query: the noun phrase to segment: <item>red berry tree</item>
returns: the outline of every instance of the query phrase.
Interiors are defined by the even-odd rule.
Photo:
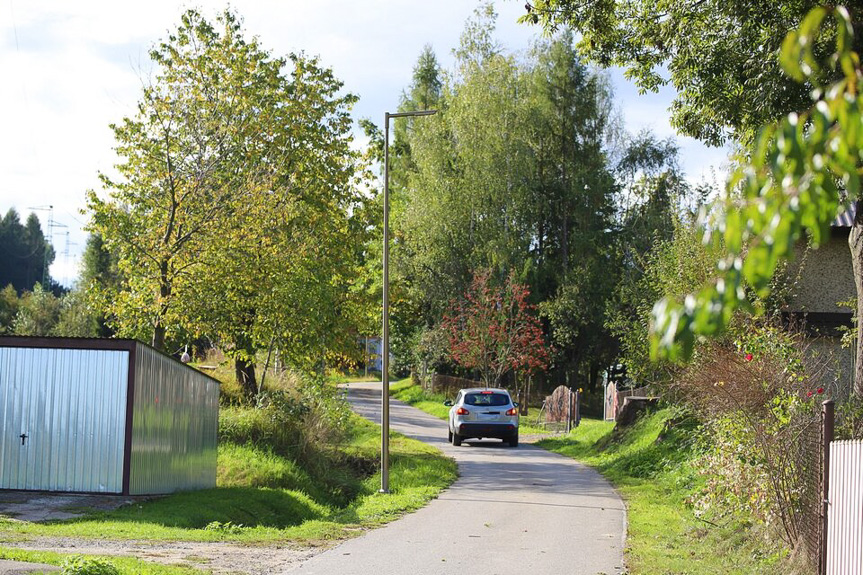
[[[451,355],[458,364],[468,369],[478,369],[486,386],[497,387],[502,377],[508,370],[518,370],[532,373],[547,367],[549,355],[540,323],[535,314],[535,307],[528,302],[529,290],[525,285],[517,282],[513,271],[501,287],[492,286],[490,270],[482,270],[475,273],[471,284],[462,300],[453,302],[444,318],[443,326],[449,337]]]

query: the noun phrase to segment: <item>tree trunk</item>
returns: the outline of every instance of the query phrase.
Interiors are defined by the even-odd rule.
[[[565,204],[564,206],[562,237],[562,262],[564,275],[568,274],[569,248],[569,218]]]
[[[855,345],[856,349],[854,387],[854,394],[858,397],[863,397],[863,346],[863,311],[863,200],[859,200],[855,202],[856,211],[855,218],[849,237],[849,244],[852,256],[852,261],[857,297],[857,320],[856,333],[857,337]]]
[[[165,351],[165,345],[166,329],[163,320],[168,309],[171,292],[171,285],[168,277],[169,263],[167,259],[163,259],[160,263],[159,269],[160,271],[159,288],[160,292],[159,313],[154,329],[152,344],[154,348],[161,351]]]
[[[235,359],[235,370],[236,380],[243,392],[244,397],[251,401],[257,396],[257,386],[254,363],[244,359]]]
[[[165,339],[166,333],[165,326],[158,322],[154,329],[152,341],[152,347],[163,352],[165,348]]]

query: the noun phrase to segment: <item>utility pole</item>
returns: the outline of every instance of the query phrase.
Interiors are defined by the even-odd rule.
[[[53,247],[53,235],[55,227],[68,227],[63,224],[55,223],[53,217],[53,205],[47,205],[27,208],[34,211],[48,211],[47,234],[42,233],[45,241],[43,260],[42,279],[41,284],[44,291],[48,289],[47,281],[49,268],[48,255],[49,247]]]
[[[382,372],[381,411],[381,493],[389,493],[389,355],[390,351],[389,342],[389,124],[391,118],[418,116],[426,116],[435,114],[437,110],[420,110],[411,112],[385,113],[384,142],[384,201],[383,224],[383,287],[382,308],[383,314],[382,337]]]

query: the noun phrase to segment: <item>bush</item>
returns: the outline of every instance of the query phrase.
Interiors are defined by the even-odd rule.
[[[219,441],[243,445],[251,445],[259,447],[269,447],[281,455],[291,455],[296,453],[301,443],[302,429],[302,421],[309,408],[296,400],[282,393],[268,397],[267,401],[261,403],[259,407],[232,407],[222,408],[219,423]]]
[[[730,345],[712,343],[700,347],[695,361],[674,385],[676,393],[695,408],[705,423],[702,429],[700,471],[706,480],[705,487],[692,500],[698,512],[721,516],[738,514],[779,528],[779,533],[789,546],[796,547],[803,535],[803,517],[809,510],[815,488],[810,479],[815,457],[809,450],[817,441],[820,401],[826,389],[817,385],[819,366],[808,361],[809,371],[804,365],[805,346],[803,337],[764,323],[751,321],[741,331],[742,335]]]
[[[347,456],[335,448],[344,441],[350,415],[350,410],[341,390],[316,378],[304,379],[298,375],[288,374],[268,380],[267,389],[260,395],[255,406],[223,406],[220,413],[219,426],[220,453],[233,455],[237,449],[249,451],[254,457],[239,467],[234,459],[228,457],[224,460],[225,466],[220,469],[220,479],[226,485],[251,485],[273,487],[298,486],[309,492],[319,489],[326,492],[338,503],[346,503],[360,488],[357,475],[364,476],[369,472],[367,462]]]
[[[214,532],[225,535],[235,535],[243,532],[245,528],[242,524],[237,524],[230,521],[225,522],[213,521],[204,526],[204,530]]]
[[[316,378],[303,379],[295,374],[286,374],[273,380],[260,395],[254,407],[234,406],[223,407],[221,411],[219,430],[220,441],[268,448],[282,455],[302,457],[318,450],[320,445],[331,445],[339,443],[342,438],[350,411],[339,390]]]
[[[835,438],[838,440],[858,440],[863,439],[863,397],[856,395],[852,395],[848,400],[836,406],[836,417]]]
[[[106,562],[94,559],[89,559],[79,555],[69,557],[61,564],[61,575],[119,575],[119,570],[111,564]]]

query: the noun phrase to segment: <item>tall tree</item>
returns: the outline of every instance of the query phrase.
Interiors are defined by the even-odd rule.
[[[626,75],[644,91],[654,91],[670,83],[678,92],[672,106],[672,124],[683,133],[713,145],[732,140],[752,141],[759,127],[792,111],[801,112],[809,107],[809,94],[813,88],[839,76],[824,67],[811,82],[799,83],[791,81],[782,71],[779,60],[780,47],[786,35],[798,25],[810,9],[821,4],[818,0],[754,2],[750,0],[695,0],[682,2],[677,0],[592,0],[534,0],[526,4],[527,12],[522,21],[539,24],[549,32],[565,26],[579,33],[578,47],[582,54],[603,66],[619,65],[626,68]],[[829,51],[829,43],[819,42],[815,52],[824,55]],[[863,7],[853,6],[851,19],[855,21],[863,14]],[[858,37],[851,40],[857,53],[863,46],[863,39]]]
[[[523,59],[504,53],[494,40],[494,11],[485,5],[465,27],[453,71],[445,75],[437,115],[414,122],[406,133],[413,167],[406,180],[402,203],[395,219],[399,272],[411,284],[428,328],[439,322],[453,293],[464,293],[476,270],[490,269],[495,281],[502,282],[512,270],[529,286],[533,303],[556,300],[555,320],[549,323],[558,352],[557,367],[589,373],[588,365],[609,337],[603,327],[603,309],[617,274],[613,251],[609,249],[615,228],[613,201],[617,188],[606,150],[612,106],[606,82],[587,68],[572,48],[572,37],[567,34],[540,44]],[[554,310],[543,303],[548,319]]]
[[[334,295],[342,292],[340,277],[353,273],[353,234],[365,227],[354,223],[351,215],[362,212],[354,178],[355,155],[350,148],[350,107],[356,97],[341,93],[342,84],[315,60],[299,55],[274,59],[256,40],[245,38],[240,19],[229,10],[220,14],[213,25],[194,10],[184,13],[180,26],[149,53],[158,67],[153,83],[145,87],[138,114],[114,127],[122,179],[102,178],[111,195],[106,201],[91,192],[92,230],[101,234],[108,250],[117,253],[122,286],[109,309],[121,335],[150,335],[155,346],[164,347],[168,338],[191,333],[213,337],[234,358],[238,380],[249,397],[257,391],[254,364],[256,350],[266,344],[306,343],[292,348],[305,358],[326,348],[343,329],[330,319],[344,315]]]
[[[442,313],[453,293],[462,293],[469,283],[474,269],[490,267],[503,276],[509,268],[523,269],[530,234],[519,217],[518,206],[523,204],[529,154],[524,136],[525,80],[514,57],[501,54],[493,42],[494,16],[490,6],[478,10],[475,18],[467,26],[457,53],[457,69],[444,89],[438,114],[414,123],[410,135],[411,153],[417,170],[410,174],[404,209],[394,213],[396,235],[403,243],[402,272],[412,279],[435,316]]]
[[[533,140],[536,185],[532,202],[540,211],[535,219],[536,241],[533,247],[537,276],[536,289],[543,297],[542,312],[549,323],[553,342],[558,351],[556,362],[568,380],[571,370],[582,371],[582,383],[591,386],[598,380],[599,367],[615,350],[604,327],[604,309],[618,277],[619,266],[614,253],[614,200],[617,187],[607,155],[606,143],[612,114],[611,93],[601,77],[590,72],[574,50],[572,36],[567,33],[535,48],[537,63],[532,71],[535,134]]]
[[[55,257],[54,249],[44,236],[38,217],[32,213],[28,216],[25,225],[21,224],[19,215],[14,208],[8,210],[0,222],[0,286],[13,285],[19,294],[32,288],[37,282],[48,288],[52,288],[57,284],[50,278],[49,269]]]
[[[78,283],[75,289],[83,292],[83,297],[75,300],[83,299],[91,310],[92,320],[95,324],[95,335],[102,337],[108,337],[114,334],[111,324],[115,322],[107,315],[111,300],[119,294],[123,284],[118,266],[119,262],[116,250],[112,251],[107,248],[101,235],[97,233],[91,233],[88,237],[82,257],[81,268]]]
[[[271,57],[256,40],[245,38],[240,19],[229,10],[219,15],[214,26],[194,10],[184,13],[180,26],[149,53],[158,67],[152,83],[145,87],[137,115],[114,127],[122,179],[102,178],[111,196],[106,200],[91,192],[92,230],[101,234],[108,249],[117,252],[124,286],[110,308],[120,334],[149,336],[154,345],[163,349],[167,338],[190,331],[215,336],[236,360],[238,377],[249,395],[255,392],[254,351],[262,340],[259,313],[268,306],[258,298],[278,291],[264,272],[303,273],[311,268],[317,256],[337,242],[348,243],[345,217],[357,201],[352,180],[354,156],[349,147],[350,120],[347,111],[355,97],[340,93],[341,84],[314,60],[293,54],[289,59]],[[310,325],[317,309],[298,307],[296,302],[282,300],[281,311],[301,316],[290,328]],[[275,262],[295,259],[301,263],[277,271]],[[288,329],[287,325],[268,319],[269,330]],[[336,264],[322,256],[329,279]]]
[[[118,250],[120,270],[128,280],[113,305],[121,333],[148,337],[156,348],[164,349],[169,329],[180,325],[175,299],[182,296],[182,283],[198,263],[198,256],[217,236],[227,220],[253,202],[252,194],[269,176],[270,163],[258,153],[276,133],[265,124],[277,102],[280,60],[271,60],[254,39],[248,43],[243,37],[240,22],[234,14],[226,11],[217,18],[221,32],[195,11],[187,11],[176,31],[149,53],[158,70],[153,82],[144,88],[137,115],[112,126],[122,162],[117,167],[122,179],[115,181],[103,174],[102,181],[111,194],[107,201],[91,192],[87,198],[92,217],[91,230],[102,234],[108,248]]]

